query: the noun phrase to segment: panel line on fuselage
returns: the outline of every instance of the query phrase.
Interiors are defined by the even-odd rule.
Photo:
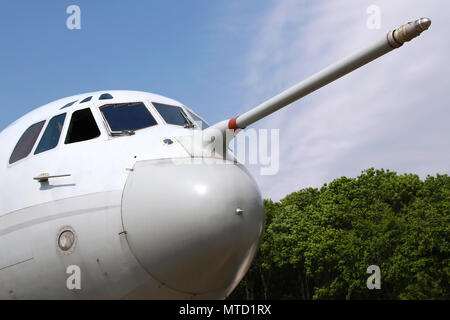
[[[39,218],[11,226],[2,230],[0,228],[0,237],[13,232],[29,227],[46,222],[62,218],[80,215],[109,209],[120,208],[122,205],[116,205],[114,206],[107,206],[92,208],[83,209],[71,211],[49,216]],[[37,205],[30,208],[41,206]]]
[[[0,271],[13,267],[26,262],[30,261],[34,259],[34,257],[31,257],[31,258],[21,261],[18,262],[13,264],[2,267],[0,267]]]

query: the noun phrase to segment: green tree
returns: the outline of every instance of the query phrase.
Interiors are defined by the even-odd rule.
[[[290,194],[279,202],[265,200],[266,220],[265,231],[259,252],[247,275],[233,293],[230,299],[450,299],[450,244],[450,178],[446,175],[429,176],[423,181],[415,174],[399,175],[388,170],[376,170],[372,168],[362,172],[358,178],[342,177],[319,189],[307,188]],[[369,265],[378,265],[381,270],[381,290],[367,290],[366,281],[369,276],[366,272]]]

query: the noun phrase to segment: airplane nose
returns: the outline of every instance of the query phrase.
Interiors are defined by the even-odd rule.
[[[154,278],[165,285],[180,292],[197,295],[212,292],[220,292],[224,295],[238,283],[246,272],[257,250],[263,230],[264,216],[263,203],[260,192],[254,180],[243,166],[232,162],[220,163],[177,163],[173,159],[138,161],[129,176],[123,193],[122,210],[123,223],[131,250],[144,269]]]

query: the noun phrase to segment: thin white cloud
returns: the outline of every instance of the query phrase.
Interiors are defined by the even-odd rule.
[[[260,34],[253,44],[248,61],[247,77],[244,84],[248,89],[247,101],[249,106],[256,105],[332,63],[383,37],[387,31],[404,23],[428,15],[432,20],[432,27],[420,37],[381,58],[261,121],[255,127],[264,128],[280,128],[280,172],[274,176],[260,176],[258,168],[250,166],[265,196],[277,200],[289,193],[308,186],[319,187],[324,183],[341,176],[355,176],[368,167],[387,168],[400,172],[413,172],[422,175],[449,172],[450,156],[450,110],[447,100],[450,86],[448,54],[450,50],[448,14],[450,10],[450,1],[413,1],[409,0],[381,1],[285,1],[275,1],[266,16],[260,21]],[[366,8],[373,4],[381,7],[381,30],[369,30],[366,26],[367,17]]]

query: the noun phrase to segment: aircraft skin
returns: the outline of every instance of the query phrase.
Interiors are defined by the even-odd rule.
[[[153,106],[151,102],[183,107],[178,101],[145,92],[109,90],[73,96],[50,103],[27,114],[0,133],[0,174],[4,186],[0,194],[0,299],[221,299],[226,297],[244,276],[258,247],[262,233],[264,216],[261,194],[255,182],[242,165],[229,161],[225,164],[182,164],[173,159],[191,159],[191,154],[178,142],[177,137],[192,135],[193,129],[167,124]],[[51,118],[64,112],[67,113],[59,142],[56,148],[34,155],[37,143],[28,157],[9,165],[10,155],[23,132],[32,124]],[[159,124],[136,131],[134,135],[111,136],[99,109],[101,105],[142,101]],[[90,107],[101,134],[95,139],[69,144],[63,143],[72,112]],[[71,275],[67,268],[74,265],[80,267],[81,289],[69,290],[66,282]],[[68,251],[61,250],[58,244],[59,235],[66,230],[71,230],[75,236],[75,245]],[[43,173],[54,175],[69,175],[42,182],[32,179]],[[114,99],[98,100],[102,93],[110,93]],[[73,100],[79,101],[68,108],[60,108]],[[79,103],[88,96],[94,97],[88,103]],[[169,145],[162,141],[168,137],[174,142]],[[238,208],[245,210],[245,214],[235,214]],[[37,142],[45,130],[44,125]]]

